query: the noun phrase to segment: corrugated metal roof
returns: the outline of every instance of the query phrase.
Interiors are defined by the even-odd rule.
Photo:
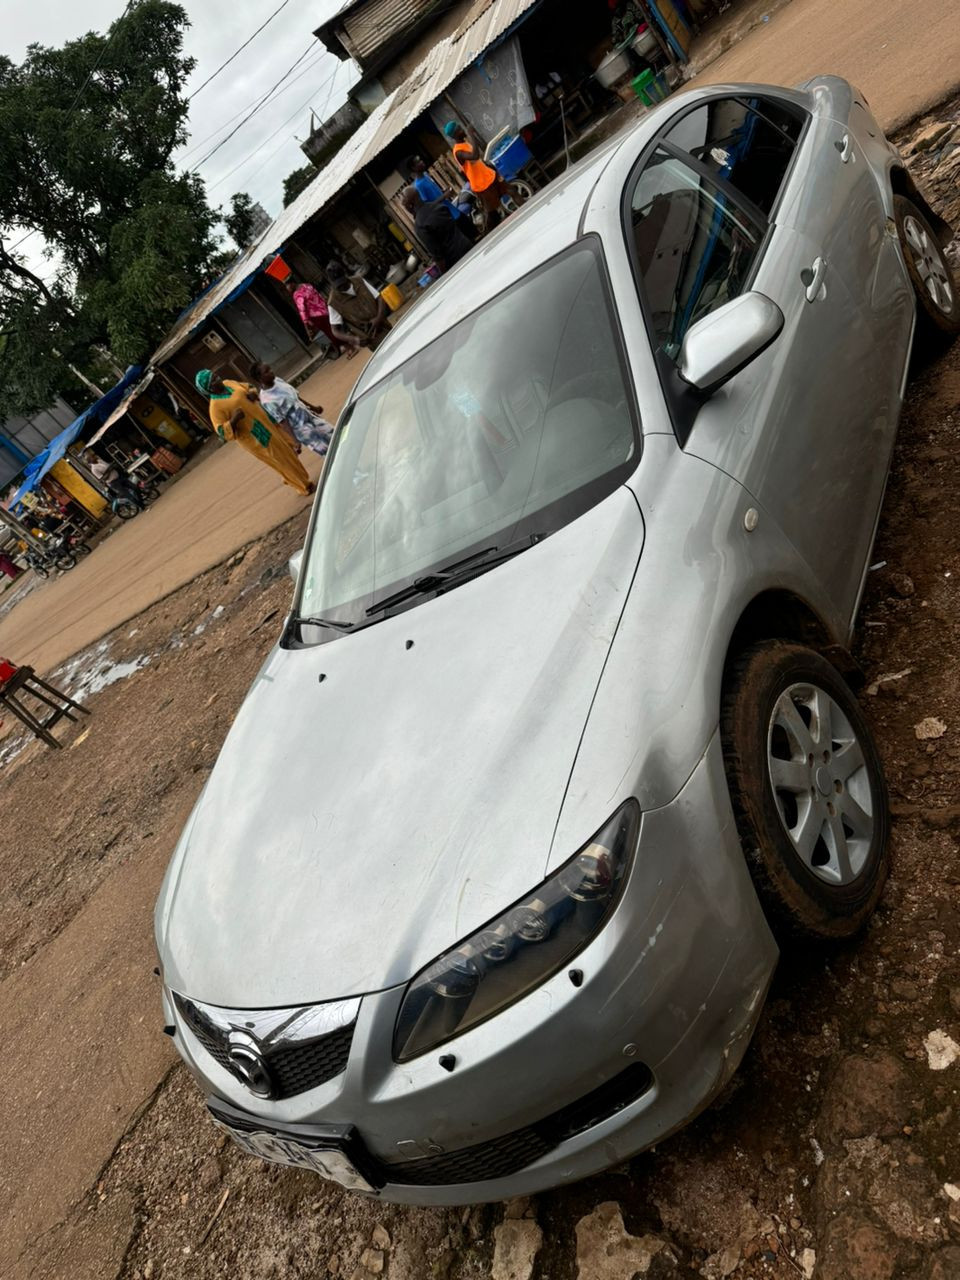
[[[439,0],[369,0],[344,14],[339,24],[346,37],[344,41],[357,62],[363,65],[369,62],[372,56],[398,34],[420,22],[430,10],[437,7]]]
[[[323,209],[341,189],[429,106],[538,0],[491,0],[487,7],[470,22],[437,43],[405,82],[376,108],[323,170],[209,290],[180,319],[150,360],[152,365],[161,363],[174,353],[191,334],[265,258],[276,252],[311,218]]]

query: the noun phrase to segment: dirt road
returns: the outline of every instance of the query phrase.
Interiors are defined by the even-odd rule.
[[[75,569],[36,588],[0,620],[0,652],[31,663],[37,670],[47,670],[250,542],[307,508],[310,503],[279,482],[275,474],[235,446],[211,446],[215,451],[164,490],[158,503],[119,528]],[[328,417],[335,421],[349,392],[369,356],[365,350],[352,360],[341,359],[322,369],[303,385],[304,394],[314,403],[321,403]],[[313,478],[320,474],[321,460],[306,449],[300,457]]]
[[[836,74],[849,79],[864,92],[877,119],[891,133],[960,89],[956,0],[907,0],[794,0],[787,4],[753,0],[746,6],[734,6],[722,22],[708,26],[692,50],[693,63],[701,65],[712,59],[694,83],[750,81],[791,86],[820,73]],[[750,23],[757,23],[728,52],[721,49]]]

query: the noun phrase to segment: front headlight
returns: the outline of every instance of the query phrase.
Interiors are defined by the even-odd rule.
[[[602,927],[616,903],[637,839],[640,815],[636,801],[627,801],[584,848],[535,890],[419,973],[409,984],[401,1004],[394,1035],[394,1060],[407,1061],[437,1046],[501,1011],[552,976],[579,952]]]

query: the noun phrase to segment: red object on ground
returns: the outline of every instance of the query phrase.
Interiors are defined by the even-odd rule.
[[[288,278],[292,273],[292,269],[278,253],[265,269],[265,274],[282,282]]]
[[[0,658],[0,685],[9,680],[16,672],[18,667],[4,658]]]

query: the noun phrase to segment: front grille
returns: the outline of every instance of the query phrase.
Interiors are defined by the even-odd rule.
[[[273,1049],[266,1043],[261,1045],[264,1064],[274,1085],[273,1098],[285,1099],[318,1087],[333,1079],[346,1069],[356,1023],[352,1022],[322,1036],[294,1043],[286,1042]],[[176,1007],[197,1039],[220,1066],[234,1074],[228,1050],[228,1031],[215,1023],[193,1002],[175,994]]]
[[[637,1062],[581,1098],[534,1124],[500,1137],[463,1149],[417,1160],[381,1166],[385,1178],[394,1184],[427,1186],[477,1182],[509,1176],[547,1154],[562,1142],[604,1120],[638,1100],[652,1085],[652,1075],[644,1064]]]

